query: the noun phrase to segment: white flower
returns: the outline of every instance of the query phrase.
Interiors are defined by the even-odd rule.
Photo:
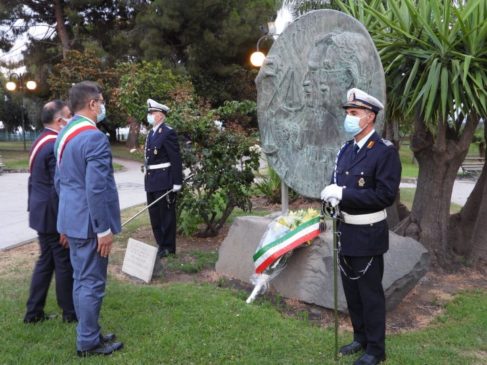
[[[252,152],[261,153],[261,149],[262,150],[260,146],[257,144],[256,144],[252,146],[248,149]]]

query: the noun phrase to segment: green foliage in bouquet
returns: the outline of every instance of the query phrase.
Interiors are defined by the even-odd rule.
[[[221,108],[212,110],[191,96],[192,92],[188,89],[186,93],[182,93],[174,98],[180,99],[168,117],[168,123],[176,128],[179,136],[184,170],[194,176],[186,183],[178,201],[178,227],[186,234],[195,233],[199,236],[207,237],[216,235],[228,219],[235,207],[247,211],[251,210],[251,204],[249,191],[254,179],[254,172],[259,166],[259,155],[254,146],[255,140],[250,137],[247,129],[243,128],[241,124],[246,122],[245,118],[251,118],[248,114],[255,113],[255,103],[249,109],[249,102],[237,102],[227,103]],[[215,121],[224,121],[224,128],[219,127]]]

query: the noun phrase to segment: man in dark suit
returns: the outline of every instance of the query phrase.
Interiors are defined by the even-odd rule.
[[[339,204],[341,219],[338,228],[340,236],[339,259],[343,287],[354,332],[353,342],[339,349],[342,355],[349,355],[365,349],[364,353],[353,365],[375,365],[385,360],[385,299],[382,281],[384,266],[383,254],[389,249],[389,234],[385,208],[393,204],[399,188],[401,173],[401,164],[397,151],[391,142],[380,138],[373,128],[377,113],[384,108],[382,103],[374,97],[361,90],[355,88],[348,91],[347,102],[343,107],[346,111],[344,127],[354,138],[346,143],[339,152],[331,184],[322,191],[321,198],[333,205]]]
[[[152,127],[146,140],[145,149],[145,189],[147,193],[147,201],[148,205],[163,195],[171,191],[167,196],[149,208],[150,220],[154,236],[158,245],[158,257],[161,258],[176,252],[176,193],[182,188],[182,165],[177,134],[172,128],[165,123],[165,117],[169,111],[168,107],[153,100],[147,99],[148,112],[147,121]]]
[[[27,303],[27,309],[24,319],[24,323],[36,323],[50,318],[44,313],[45,303],[53,273],[55,273],[57,303],[63,312],[63,320],[67,322],[77,321],[72,298],[73,279],[72,275],[73,271],[70,261],[68,244],[65,236],[58,233],[56,226],[58,207],[58,196],[54,187],[54,177],[56,162],[54,154],[54,143],[59,131],[64,127],[71,116],[71,112],[66,104],[59,99],[46,103],[41,112],[41,119],[44,129],[34,142],[30,151],[29,166],[30,174],[28,184],[28,198],[29,226],[37,231],[40,248],[40,255],[36,263],[32,277],[29,297]]]
[[[122,342],[112,342],[116,336],[112,334],[102,335],[99,323],[99,317],[106,284],[108,260],[113,241],[113,235],[121,231],[120,210],[117,190],[113,174],[112,157],[109,143],[106,135],[97,128],[97,123],[105,118],[105,103],[100,86],[93,82],[85,81],[73,86],[69,92],[69,100],[74,116],[56,138],[55,151],[57,165],[55,183],[59,196],[59,212],[57,222],[58,231],[67,236],[70,248],[70,255],[74,273],[73,298],[78,319],[77,334],[77,352],[80,357],[92,355],[107,355],[123,348]]]

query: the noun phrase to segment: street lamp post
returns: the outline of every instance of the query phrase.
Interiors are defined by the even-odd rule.
[[[20,93],[22,102],[21,107],[21,118],[23,138],[23,143],[24,151],[26,151],[26,145],[25,122],[24,114],[25,98],[24,100],[25,93],[25,89],[32,91],[36,89],[37,85],[36,81],[30,80],[25,80],[25,75],[21,74],[14,73],[10,74],[10,81],[6,82],[6,87],[10,92],[14,92],[18,88]]]
[[[261,52],[259,48],[261,41],[267,38],[274,40],[277,38],[276,31],[275,23],[273,22],[268,22],[267,25],[267,30],[266,34],[265,34],[258,39],[256,46],[256,51],[251,54],[250,61],[252,65],[256,67],[260,67],[263,65],[266,55],[262,52]]]

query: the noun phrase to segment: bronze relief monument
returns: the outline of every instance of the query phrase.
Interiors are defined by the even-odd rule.
[[[385,80],[382,65],[378,54],[371,38],[364,26],[355,19],[343,13],[332,10],[319,10],[305,14],[289,25],[285,31],[276,39],[265,60],[256,79],[258,95],[257,106],[262,148],[267,157],[268,162],[286,184],[303,196],[319,199],[320,192],[330,179],[338,149],[351,136],[347,136],[343,129],[343,121],[345,114],[340,105],[345,103],[347,89],[356,87],[376,96],[385,103]],[[381,112],[375,127],[380,132],[383,121]]]

